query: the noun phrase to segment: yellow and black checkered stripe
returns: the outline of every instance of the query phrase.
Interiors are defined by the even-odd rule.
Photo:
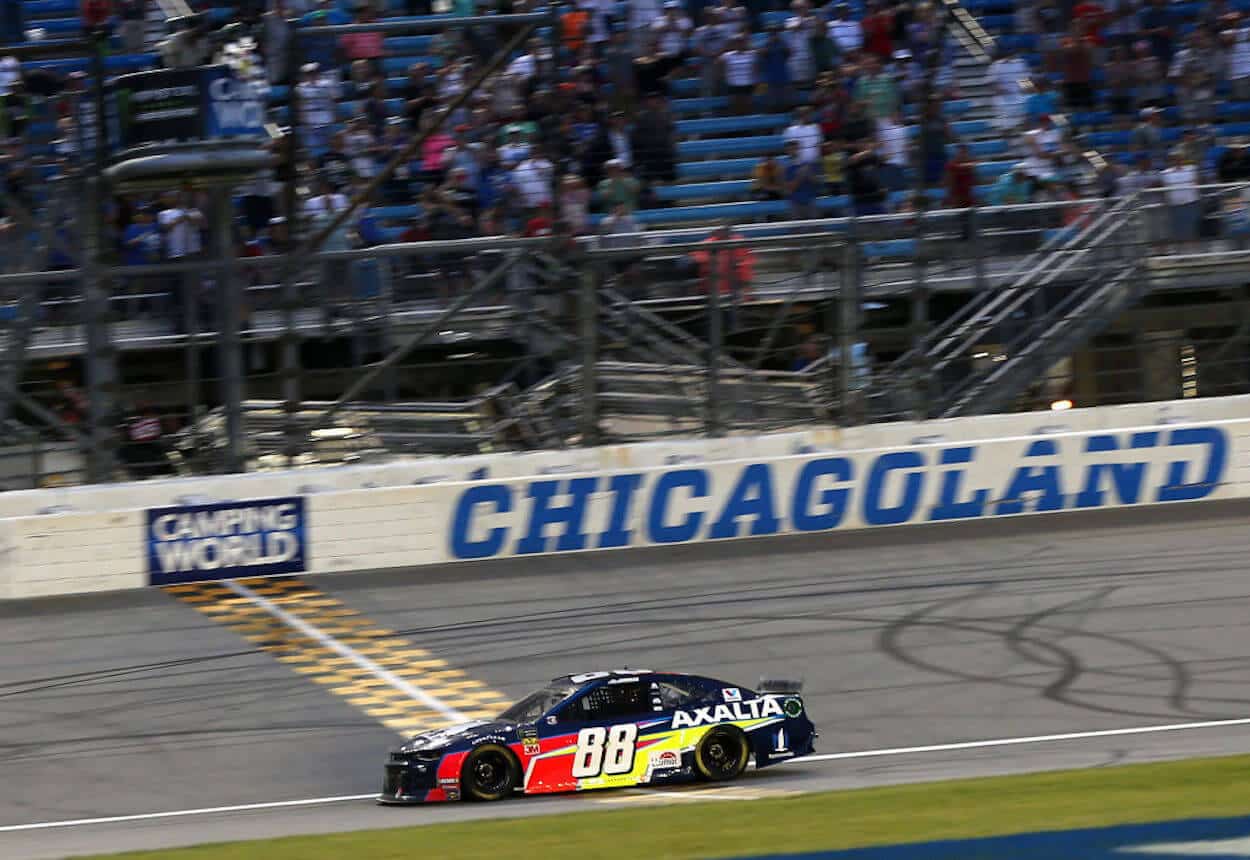
[[[451,720],[349,659],[283,622],[261,605],[216,582],[165,586],[163,590],[231,629],[297,671],[395,731],[405,735],[446,726]],[[508,706],[507,698],[388,629],[381,627],[336,599],[294,577],[263,579],[241,579],[237,582],[398,677],[472,718],[494,717]]]

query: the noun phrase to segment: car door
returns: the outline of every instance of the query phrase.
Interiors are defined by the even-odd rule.
[[[551,750],[532,760],[526,778],[526,790],[531,792],[580,790],[638,785],[646,771],[644,757],[639,755],[639,737],[649,723],[657,720],[649,685],[638,677],[609,679],[590,687],[568,701],[545,720],[541,728],[545,738],[559,738],[561,743],[550,745],[544,740],[543,747]]]

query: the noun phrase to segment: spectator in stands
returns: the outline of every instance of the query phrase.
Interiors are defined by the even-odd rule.
[[[700,291],[709,294],[714,287],[722,296],[732,296],[735,302],[750,294],[755,262],[753,251],[745,246],[718,250],[714,247],[719,242],[745,239],[743,235],[735,231],[727,224],[715,229],[702,243],[709,249],[695,251],[691,255],[700,272]]]
[[[807,0],[792,0],[791,6],[793,13],[786,21],[785,26],[786,41],[789,52],[788,63],[790,78],[796,89],[807,89],[816,76],[816,70],[812,48],[812,43],[818,31],[818,18],[812,14]]]
[[[1247,26],[1246,18],[1242,18],[1238,27],[1234,30],[1226,30],[1223,37],[1228,53],[1227,59],[1228,67],[1227,71],[1230,84],[1230,98],[1235,101],[1244,101],[1250,99],[1250,26]]]
[[[784,130],[783,137],[787,144],[793,142],[797,144],[798,148],[797,158],[804,163],[815,163],[820,157],[822,140],[823,140],[821,128],[812,119],[811,109],[804,105],[796,112],[794,122]]]
[[[752,172],[751,189],[752,199],[763,201],[780,200],[786,196],[785,172],[781,164],[770,153],[759,159]],[[797,148],[797,142],[788,143],[786,149]]]
[[[943,114],[941,102],[929,102],[924,105],[918,131],[918,141],[919,163],[923,182],[926,187],[933,187],[940,183],[945,172],[949,147],[954,143],[954,135],[950,125]]]
[[[652,21],[650,26],[656,40],[659,55],[672,60],[684,59],[688,50],[688,42],[693,26],[690,20],[683,11],[681,0],[666,0],[663,5],[663,14]]]
[[[1198,166],[1186,162],[1182,154],[1178,153],[1172,156],[1171,165],[1162,172],[1161,179],[1166,191],[1164,196],[1168,206],[1170,238],[1183,248],[1191,246],[1197,241],[1202,214],[1201,194],[1196,187],[1199,183]]]
[[[1174,51],[1173,34],[1174,25],[1172,12],[1168,7],[1167,0],[1148,0],[1148,4],[1140,13],[1141,34],[1149,39],[1149,52],[1166,67],[1171,62]]]
[[[1128,58],[1124,48],[1116,44],[1108,50],[1108,59],[1105,70],[1105,83],[1104,90],[1107,100],[1106,105],[1113,117],[1118,119],[1131,116],[1134,110],[1134,96],[1136,81],[1134,65]]]
[[[1133,43],[1134,56],[1133,60],[1136,104],[1138,108],[1149,107],[1162,108],[1166,99],[1166,77],[1167,65],[1151,53],[1150,44],[1144,40]]]
[[[646,183],[672,183],[676,178],[676,128],[668,102],[663,98],[652,96],[646,100],[634,123],[632,152],[634,157],[637,175]]]
[[[202,212],[195,204],[192,194],[188,190],[166,195],[163,208],[159,211],[157,222],[163,237],[164,258],[171,261],[197,257],[202,251],[201,232],[206,228],[206,221]]]
[[[172,471],[161,442],[164,430],[159,415],[152,404],[141,403],[126,419],[126,433],[127,443],[123,451],[128,470],[133,479],[143,479],[168,474]]]
[[[863,49],[864,43],[863,32],[859,23],[850,17],[850,6],[845,2],[837,2],[833,7],[830,25],[830,34],[841,56],[853,56]]]
[[[786,145],[786,155],[784,169],[785,188],[790,207],[790,216],[797,221],[817,218],[816,198],[818,194],[817,168],[819,163],[815,160],[806,160],[800,157],[799,142],[791,139]]]
[[[1032,195],[1033,183],[1028,174],[1026,166],[1022,163],[1018,163],[1009,170],[1001,175],[990,189],[990,204],[998,206],[1018,205],[1028,203]]]
[[[765,44],[759,53],[759,76],[764,87],[769,109],[775,111],[783,111],[789,108],[792,96],[791,89],[792,82],[790,62],[791,50],[779,27],[773,25],[769,29]]]
[[[905,172],[909,164],[909,139],[910,130],[903,122],[900,115],[879,118],[876,123],[876,142],[881,161],[881,182],[888,191],[897,191],[903,189],[905,182]]]
[[[993,93],[994,120],[999,129],[1005,132],[1010,132],[1019,126],[1023,120],[1025,95],[1021,87],[1029,79],[1029,70],[1027,65],[1012,48],[1004,46],[999,49],[997,58],[991,63],[989,75]]]
[[[898,86],[893,75],[884,66],[879,57],[871,55],[865,60],[864,71],[855,83],[854,98],[865,103],[870,117],[875,120],[897,114],[901,107],[901,100]]]
[[[596,189],[596,197],[602,207],[614,211],[620,206],[631,213],[637,209],[641,189],[639,181],[626,173],[621,162],[616,159],[611,159],[605,164],[606,178],[601,181]]]
[[[758,75],[759,60],[756,51],[749,46],[748,39],[744,36],[737,36],[733,41],[729,49],[722,54],[720,61],[729,95],[731,110],[737,114],[747,114],[751,108],[751,99],[759,80]]]
[[[1164,130],[1162,123],[1162,110],[1158,108],[1143,108],[1139,115],[1140,119],[1133,131],[1132,140],[1133,147],[1137,152],[1147,155],[1151,160],[1152,164],[1159,166],[1163,165],[1167,149]]]
[[[118,4],[118,16],[120,20],[119,33],[121,40],[122,48],[126,53],[135,54],[142,52],[144,48],[146,20],[146,0],[121,0]]]
[[[1064,96],[1065,104],[1069,109],[1080,110],[1092,109],[1094,105],[1092,82],[1094,71],[1095,49],[1093,37],[1083,32],[1079,26],[1074,24],[1068,36],[1063,39],[1061,44]]]
[[[323,71],[317,63],[307,63],[301,69],[301,79],[297,86],[297,95],[300,108],[300,132],[304,149],[315,157],[324,151],[333,133],[338,95],[338,85],[332,74]]]
[[[1223,76],[1225,67],[1222,56],[1205,33],[1199,30],[1192,33],[1185,47],[1176,53],[1168,74],[1169,80],[1176,88],[1176,95],[1182,118],[1191,123],[1207,122],[1214,118],[1214,101],[1216,88]]]
[[[291,29],[288,19],[289,13],[284,0],[273,0],[269,7],[262,17],[261,46],[268,80],[271,85],[285,85],[290,83],[290,70],[288,66],[290,50]]]
[[[865,143],[847,159],[845,166],[848,191],[851,198],[853,211],[857,217],[885,214],[886,193],[880,175],[881,161],[873,144]]]
[[[976,164],[971,155],[969,147],[965,144],[959,144],[954,157],[946,164],[945,187],[945,204],[946,208],[965,209],[977,206],[976,177]],[[963,223],[963,239],[970,239],[970,223],[965,219]]]
[[[878,0],[868,0],[865,4],[865,16],[861,22],[861,28],[863,35],[863,48],[868,54],[873,55],[882,63],[889,62],[894,52],[895,17],[893,10]]]
[[[123,265],[134,266],[154,264],[161,261],[161,235],[155,223],[155,214],[150,207],[141,206],[136,209],[130,222],[124,229],[121,239]],[[131,295],[144,292],[149,278],[141,277],[129,277],[126,283],[126,289]],[[134,312],[146,312],[146,302],[141,300],[135,303]]]
[[[570,173],[562,177],[559,194],[559,213],[561,220],[567,223],[571,231],[577,236],[587,233],[590,225],[589,210],[591,195],[583,179],[578,175]]]
[[[729,46],[729,38],[721,26],[718,10],[712,6],[703,6],[701,23],[692,31],[690,38],[690,52],[699,62],[700,84],[700,96],[705,97],[722,95],[724,80],[724,72],[720,64],[720,57]]]
[[[519,203],[524,209],[532,212],[544,205],[550,205],[552,201],[552,183],[554,175],[554,167],[541,147],[535,146],[527,157],[520,161],[512,171],[511,184],[516,192]]]
[[[825,194],[836,196],[843,194],[845,182],[844,166],[846,158],[846,154],[836,141],[826,141],[822,146],[822,157],[820,162],[821,172]]]
[[[646,49],[633,60],[636,94],[641,98],[645,99],[653,96],[668,97],[670,93],[669,77],[680,64],[680,59],[664,55],[659,52],[657,39],[648,36]]]

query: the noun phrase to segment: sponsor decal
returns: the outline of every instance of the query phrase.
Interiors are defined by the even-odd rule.
[[[740,688],[724,688],[722,691],[723,700],[728,703],[731,702],[738,702],[742,701],[742,696]]]
[[[820,532],[851,526],[867,527],[1207,498],[1225,481],[1231,460],[1229,433],[1218,425],[1038,438],[955,446],[934,446],[709,467],[683,466],[642,472],[473,484],[462,491],[452,507],[447,532],[450,555],[462,559],[675,543],[794,532]]]
[[[794,718],[800,716],[803,712],[803,705],[801,700],[796,698],[787,698],[783,704],[783,709],[786,716]]]
[[[541,745],[536,731],[532,728],[518,729],[518,736],[522,744],[522,749],[525,756],[535,756],[541,754]],[[548,718],[553,723],[554,725],[554,718]]]
[[[146,516],[146,532],[149,584],[154,586],[246,576],[258,576],[297,573],[307,570],[307,528],[304,500],[298,497],[148,509]]]
[[[679,711],[674,712],[671,725],[673,729],[689,728],[722,722],[751,720],[783,716],[782,704],[776,698],[763,698]]]
[[[650,759],[650,765],[653,770],[661,770],[678,769],[681,765],[681,757],[676,751],[668,750],[652,753]]]

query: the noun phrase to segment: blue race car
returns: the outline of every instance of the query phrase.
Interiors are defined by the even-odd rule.
[[[722,781],[736,779],[753,759],[757,769],[812,753],[817,732],[806,711],[798,682],[762,680],[758,691],[703,676],[629,669],[562,676],[508,708],[494,720],[473,722],[417,735],[388,757],[380,804],[407,804],[465,799],[498,801],[515,793],[535,794],[659,784],[697,780]]]

